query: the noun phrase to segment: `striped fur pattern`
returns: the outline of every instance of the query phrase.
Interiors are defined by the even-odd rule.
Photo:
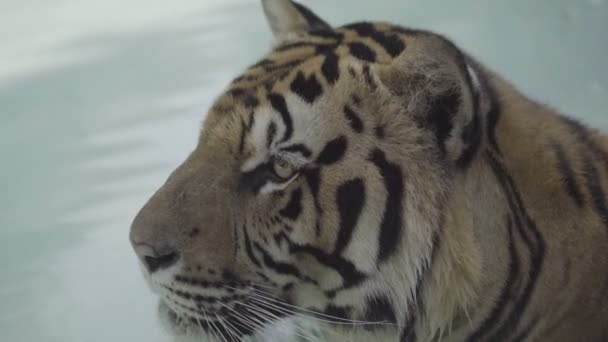
[[[276,327],[290,317],[302,317],[326,323],[329,341],[515,341],[608,341],[608,141],[603,135],[530,100],[440,35],[384,23],[358,23],[334,29],[306,8],[290,0],[266,0],[262,3],[277,40],[271,52],[233,81],[208,112],[197,147],[142,209],[131,228],[131,241],[148,268],[143,271],[151,287],[162,298],[160,310],[176,334],[193,338],[204,335],[222,341],[234,341]]]

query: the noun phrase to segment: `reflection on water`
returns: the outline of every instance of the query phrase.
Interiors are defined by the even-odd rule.
[[[138,208],[194,146],[201,120],[214,97],[238,71],[263,54],[271,39],[256,1],[239,1],[210,10],[192,10],[191,15],[174,15],[180,11],[169,11],[163,24],[139,25],[137,30],[118,30],[109,24],[99,26],[94,35],[78,36],[55,45],[51,55],[72,55],[69,63],[47,63],[43,60],[23,57],[29,73],[0,73],[0,151],[2,171],[0,181],[0,258],[3,268],[0,278],[0,330],[5,341],[168,341],[156,323],[154,297],[146,290],[127,240],[129,223]],[[367,17],[384,19],[443,32],[529,93],[606,130],[608,70],[602,64],[608,48],[604,35],[608,26],[608,14],[602,2],[541,1],[479,2],[474,0],[448,4],[444,2],[390,0],[367,2],[304,0],[333,23],[343,23]],[[9,39],[34,40],[46,32],[27,32]],[[12,13],[11,21],[32,19],[25,11]],[[37,20],[49,14],[31,4]],[[15,57],[8,65],[20,65]],[[155,16],[163,11],[154,7]]]

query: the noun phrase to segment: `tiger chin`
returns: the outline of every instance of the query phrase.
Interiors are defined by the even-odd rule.
[[[326,341],[552,341],[608,341],[608,141],[606,137],[531,100],[439,34],[382,23],[359,23],[333,28],[307,8],[288,0],[263,0],[262,5],[276,39],[271,52],[234,80],[207,113],[196,148],[143,207],[132,224],[130,238],[151,289],[161,298],[159,309],[167,326],[184,341],[243,341],[247,340],[280,341],[305,333],[300,324],[317,323]]]

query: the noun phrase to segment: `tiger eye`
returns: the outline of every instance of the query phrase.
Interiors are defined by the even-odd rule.
[[[283,179],[287,179],[291,177],[295,172],[295,168],[286,161],[278,158],[273,161],[273,170],[276,176]]]

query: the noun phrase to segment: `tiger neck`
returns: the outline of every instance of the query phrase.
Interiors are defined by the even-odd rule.
[[[424,304],[417,315],[421,317],[416,325],[418,338],[425,341],[447,336],[446,341],[463,339],[473,334],[481,325],[490,307],[485,307],[498,299],[508,273],[510,231],[514,214],[523,217],[526,213],[514,213],[512,200],[516,192],[526,188],[526,196],[545,196],[546,190],[527,183],[521,184],[523,178],[532,183],[538,182],[532,177],[524,177],[520,175],[542,175],[542,161],[548,152],[546,146],[547,135],[542,131],[543,121],[558,118],[551,111],[528,100],[505,82],[494,78],[492,86],[499,97],[500,111],[496,122],[487,126],[485,147],[480,150],[476,160],[469,169],[456,177],[446,209],[445,223],[442,228],[440,246],[422,295]],[[532,267],[532,260],[524,267]],[[500,99],[509,98],[508,104]]]

